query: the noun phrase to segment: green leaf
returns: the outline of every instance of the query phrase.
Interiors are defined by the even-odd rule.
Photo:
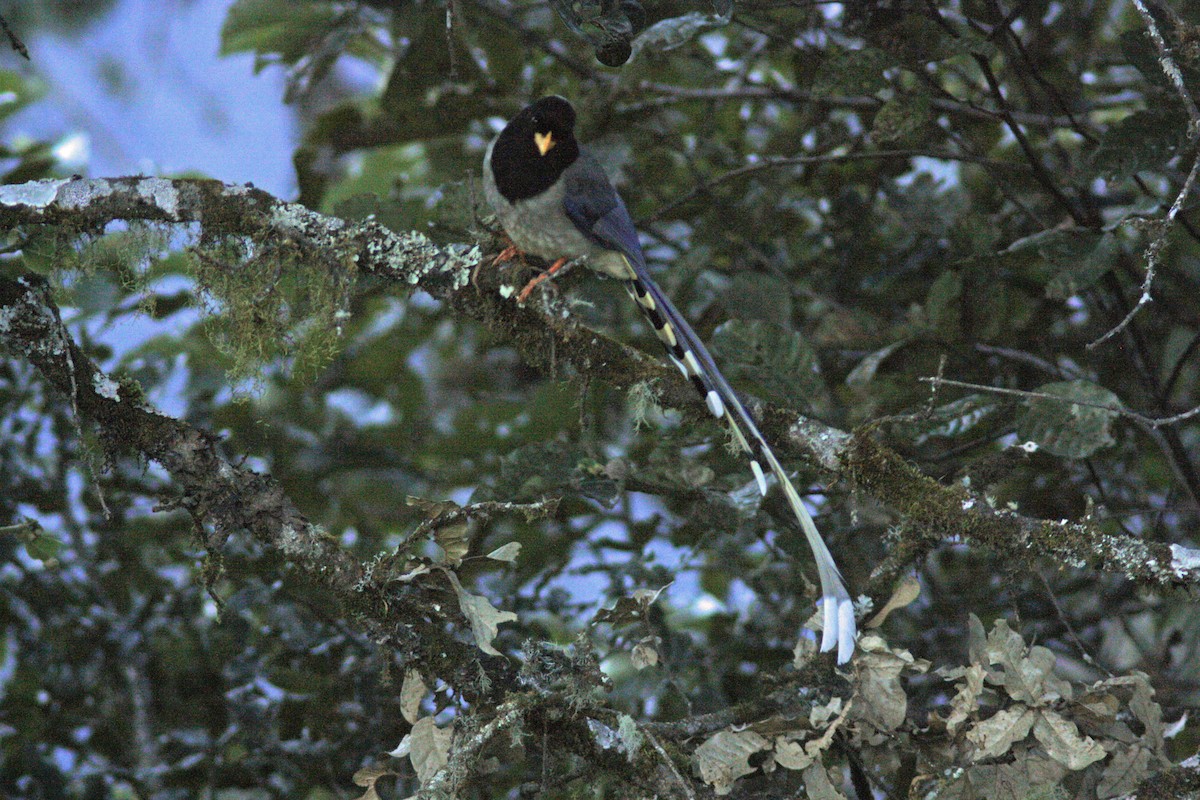
[[[39,82],[8,70],[0,70],[0,120],[3,120],[41,98],[45,93],[45,89]]]
[[[656,23],[639,35],[633,42],[633,56],[649,46],[655,51],[667,51],[681,46],[689,42],[708,29],[721,26],[729,22],[727,17],[693,11],[678,17],[665,19]]]
[[[758,320],[784,325],[789,325],[793,314],[793,304],[790,288],[787,282],[776,276],[752,271],[740,270],[734,273],[731,286],[726,296],[736,301],[727,303],[730,316],[745,320]]]
[[[858,50],[839,50],[831,48],[829,54],[821,64],[813,83],[812,92],[824,95],[872,95],[889,85],[883,71],[894,65],[894,60],[882,51],[869,48]]]
[[[925,305],[925,314],[929,325],[939,337],[949,340],[957,339],[961,332],[961,305],[963,286],[961,274],[955,270],[949,270],[940,274],[931,287]]]
[[[57,559],[63,547],[62,541],[50,535],[40,528],[25,540],[25,549],[29,556],[43,562],[51,562]]]
[[[1110,179],[1130,176],[1142,170],[1160,170],[1176,155],[1187,139],[1187,118],[1174,104],[1161,104],[1151,109],[1135,112],[1109,127],[1105,132],[1096,151],[1092,154],[1092,167],[1097,174]]]
[[[904,141],[923,130],[931,117],[931,98],[925,91],[911,94],[900,94],[887,101],[876,114],[872,124],[871,140],[881,145]]]
[[[979,427],[995,417],[996,413],[1002,406],[993,396],[974,393],[937,407],[926,417],[897,425],[897,433],[911,440],[913,444],[920,445],[932,438],[954,439],[971,434]]]
[[[714,333],[712,344],[727,375],[749,381],[768,399],[781,405],[796,406],[800,399],[812,404],[825,402],[827,390],[815,352],[805,337],[799,333],[771,323],[760,321],[731,320],[718,327]]]
[[[305,56],[312,45],[326,34],[337,16],[333,5],[301,0],[239,0],[229,11],[221,32],[221,56],[241,52],[277,55],[284,63],[293,64]],[[268,62],[260,59],[256,64],[256,71]]]
[[[1056,273],[1045,287],[1046,296],[1055,299],[1065,299],[1089,287],[1113,267],[1120,252],[1120,245],[1112,234],[1087,230],[1054,230],[1040,241],[1038,249],[1042,256],[1056,268]]]
[[[1018,435],[1055,455],[1066,458],[1086,458],[1115,441],[1111,433],[1111,426],[1121,407],[1120,401],[1114,393],[1096,384],[1083,380],[1049,383],[1039,387],[1034,391],[1051,397],[1030,399],[1027,403],[1026,411],[1018,421]]]

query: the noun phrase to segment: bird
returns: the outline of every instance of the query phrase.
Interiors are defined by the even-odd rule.
[[[766,496],[769,487],[763,464],[776,478],[814,556],[820,583],[823,626],[821,652],[837,649],[837,664],[848,663],[854,651],[856,631],[853,602],[834,559],[787,474],[745,407],[694,330],[650,275],[633,220],[598,160],[575,139],[576,111],[570,102],[559,95],[544,96],[519,111],[489,144],[484,158],[483,179],[485,196],[512,244],[495,258],[494,265],[523,252],[552,262],[551,268],[530,282],[517,297],[522,303],[536,285],[569,264],[580,260],[593,270],[622,281],[667,352],[670,359],[701,396],[712,415],[727,425],[733,438],[747,456],[761,495]]]

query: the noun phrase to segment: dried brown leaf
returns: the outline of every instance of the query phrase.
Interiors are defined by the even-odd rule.
[[[984,671],[982,665],[974,664],[962,670],[961,677],[965,678],[959,685],[957,694],[951,701],[951,709],[950,714],[946,722],[947,729],[952,735],[968,719],[973,717],[978,709],[979,699],[983,691]]]
[[[774,758],[778,765],[790,770],[800,770],[805,769],[814,762],[814,757],[806,753],[801,743],[791,740],[784,736],[778,736],[774,742]]]
[[[1045,748],[1050,757],[1074,771],[1082,769],[1106,756],[1104,748],[1092,738],[1082,735],[1075,724],[1051,709],[1042,709],[1033,728],[1034,735]]]
[[[887,603],[863,626],[868,629],[879,627],[893,611],[908,605],[917,599],[920,593],[920,584],[914,575],[906,575],[897,585]]]
[[[854,717],[867,723],[883,733],[893,731],[903,723],[907,709],[907,699],[900,680],[901,673],[907,670],[914,672],[924,672],[928,667],[927,662],[917,661],[907,651],[889,648],[882,638],[875,634],[866,634],[859,640],[859,654],[855,659],[856,704]]]
[[[966,738],[976,747],[972,760],[977,761],[999,757],[1007,754],[1012,746],[1027,736],[1038,718],[1038,713],[1026,706],[1018,705],[1001,711],[987,719],[979,722],[967,729]]]
[[[1136,745],[1128,748],[1122,748],[1114,753],[1111,761],[1105,768],[1096,789],[1097,797],[1102,800],[1132,793],[1149,775],[1149,766],[1153,756],[1152,752],[1147,748]]]
[[[749,764],[749,757],[770,747],[771,743],[759,734],[749,730],[737,732],[726,730],[716,733],[698,747],[693,756],[693,762],[699,770],[702,779],[713,787],[717,795],[729,795],[735,781],[739,778],[757,770]]]
[[[453,722],[445,728],[437,728],[432,717],[425,717],[418,720],[409,735],[409,757],[412,765],[422,786],[427,785],[428,781],[447,763],[454,729]]]
[[[818,761],[806,768],[803,774],[807,800],[846,800],[845,795],[836,788],[831,782],[827,771],[822,763]]]
[[[518,556],[522,545],[518,542],[510,542],[498,548],[487,554],[487,558],[499,561],[510,562],[515,562]]]
[[[515,613],[496,609],[486,597],[468,592],[464,589],[455,574],[447,570],[446,574],[455,590],[461,609],[471,626],[476,644],[481,650],[491,655],[501,655],[492,644],[498,632],[498,625],[504,622],[519,619]]]
[[[355,772],[352,779],[357,786],[365,787],[365,793],[355,800],[381,800],[376,787],[376,782],[382,777],[400,774],[393,770],[377,765],[362,768]]]
[[[405,674],[400,693],[400,704],[402,717],[411,724],[416,724],[419,714],[419,707],[421,702],[428,690],[418,671],[414,669],[407,669]]]
[[[635,590],[631,596],[618,598],[612,609],[600,609],[593,618],[592,624],[608,623],[614,626],[619,626],[642,620],[648,609],[670,585],[669,584],[656,590],[642,589]]]
[[[648,637],[636,644],[632,650],[631,657],[632,662],[636,669],[641,670],[647,667],[658,665],[659,655],[653,639]]]
[[[1011,763],[979,765],[972,766],[963,773],[962,780],[966,785],[961,796],[991,800],[1034,800],[1038,798],[1049,800],[1062,797],[1057,788],[1068,771],[1060,764],[1052,759],[1040,757],[1028,751],[1021,751]]]

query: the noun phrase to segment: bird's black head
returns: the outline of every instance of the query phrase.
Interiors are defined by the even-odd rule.
[[[547,96],[526,107],[515,116],[501,132],[492,150],[491,167],[497,188],[506,199],[512,202],[533,197],[550,188],[566,169],[579,157],[579,145],[574,135],[575,111],[568,101],[558,96]]]

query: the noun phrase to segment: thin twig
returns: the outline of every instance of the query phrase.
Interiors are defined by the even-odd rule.
[[[976,343],[973,349],[985,354],[994,355],[1033,366],[1049,374],[1061,377],[1079,378],[1083,377],[1080,371],[1074,367],[1067,368],[1050,362],[1031,353],[1010,348],[989,345],[981,343]]]
[[[703,88],[679,86],[645,81],[638,86],[640,91],[656,93],[657,97],[616,105],[617,113],[626,114],[688,101],[721,101],[740,98],[753,99],[775,99],[814,104],[825,107],[876,110],[883,105],[883,101],[873,96],[852,96],[830,95],[807,91],[787,84],[777,87],[756,85],[731,88]],[[930,99],[931,109],[984,121],[1003,120],[1003,115],[996,111],[967,104],[953,99],[935,97]],[[1072,127],[1075,121],[1071,117],[1036,114],[1012,110],[1010,115],[1017,123],[1045,127]]]
[[[1122,416],[1152,429],[1179,423],[1200,415],[1200,406],[1172,417],[1154,418],[1117,406],[1078,399],[1068,398],[1035,391],[1018,390],[959,381],[935,376],[917,378],[919,381],[995,394],[1019,397],[1026,399],[1040,399],[1103,410]]]
[[[1109,677],[1113,677],[1113,673],[1097,661],[1079,637],[1061,605],[1054,591],[1046,577],[1039,571],[1034,571],[1042,583],[1060,621],[1064,626],[1069,636],[1072,640],[1084,662],[1105,672]]]
[[[1094,349],[1126,328],[1140,309],[1152,300],[1151,289],[1158,265],[1158,257],[1165,243],[1170,224],[1174,222],[1193,186],[1200,166],[1200,155],[1197,155],[1186,180],[1169,211],[1164,224],[1146,250],[1146,274],[1142,284],[1142,291],[1137,303],[1118,324],[1098,339],[1088,344],[1087,349]],[[1152,14],[1142,0],[1133,0],[1159,53],[1159,64],[1175,89],[1190,119],[1188,138],[1194,142],[1200,137],[1200,111],[1184,83],[1180,68],[1173,58]]]
[[[642,727],[641,731],[646,738],[659,755],[679,785],[683,788],[684,792],[689,800],[696,800],[696,795],[690,783],[683,778],[670,756],[665,750],[654,734]]]
[[[1186,198],[1190,193],[1200,170],[1200,153],[1198,153],[1183,186],[1171,207],[1158,233],[1145,250],[1146,272],[1141,289],[1141,294],[1137,302],[1119,323],[1100,337],[1086,346],[1091,351],[1126,328],[1140,309],[1152,300],[1151,290],[1157,269],[1160,254],[1166,243],[1166,236],[1170,226],[1178,215]]]
[[[4,17],[0,14],[0,27],[9,40],[10,44],[13,49],[27,60],[31,60],[28,50],[22,40],[12,31]]]
[[[1194,138],[1200,130],[1200,110],[1186,88],[1180,68],[1173,58],[1152,14],[1142,0],[1133,0],[1134,5],[1142,17],[1148,32],[1159,53],[1159,64],[1180,97],[1191,121],[1192,129],[1189,138]]]
[[[652,222],[703,193],[723,183],[764,170],[804,165],[849,162],[876,159],[925,157],[935,159],[974,163],[997,168],[1023,168],[1023,164],[1000,161],[970,154],[936,152],[918,149],[897,149],[893,150],[859,151],[837,154],[785,157],[764,157],[752,163],[733,169],[705,182],[661,207],[644,219],[639,220],[639,225]]]
[[[112,513],[107,504],[93,460],[86,450],[87,444],[84,436],[78,402],[79,394],[76,372],[76,366],[71,347],[72,341],[59,312],[58,306],[53,302],[48,285],[43,283],[39,289],[44,305],[52,314],[56,324],[56,331],[66,357],[67,372],[70,380],[72,417],[76,433],[79,439],[80,447],[85,449],[84,463],[91,478],[94,490],[105,519],[112,520]]]

